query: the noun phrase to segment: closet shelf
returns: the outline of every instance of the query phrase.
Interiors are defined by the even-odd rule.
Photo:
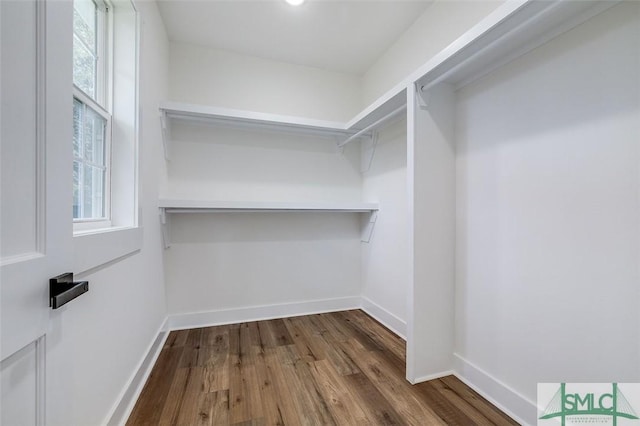
[[[161,199],[158,206],[166,213],[189,213],[232,212],[333,212],[370,213],[379,209],[378,204],[372,203],[328,203],[306,202],[252,202],[230,201],[174,200]]]
[[[313,212],[336,213],[357,213],[364,214],[362,222],[361,237],[361,242],[369,242],[376,222],[379,208],[378,203],[331,202],[258,202],[222,201],[185,200],[165,199],[160,199],[159,203],[164,245],[165,249],[171,246],[169,227],[167,214],[215,213],[268,212]]]
[[[352,120],[346,123],[320,120],[291,116],[264,113],[174,102],[162,102],[159,107],[161,120],[163,144],[166,160],[170,159],[171,135],[171,127],[170,120],[198,121],[219,125],[244,129],[263,130],[319,136],[333,138],[338,146],[342,147],[354,140],[361,138],[372,138],[377,128],[389,120],[397,117],[403,112],[406,105],[406,97],[404,91],[375,105],[373,109],[368,108]]]
[[[488,74],[582,23],[618,3],[620,0],[565,1],[509,0],[418,69],[404,80],[403,86],[415,85],[424,107],[428,107],[430,89],[439,84],[444,83],[453,86],[456,90]]]
[[[166,158],[170,159],[171,128],[170,119],[196,121],[244,129],[263,130],[328,137],[340,141],[348,138],[359,132],[360,128],[348,129],[345,123],[311,119],[299,117],[256,112],[174,102],[162,102],[159,108],[161,116],[162,134]],[[358,136],[363,137],[371,136],[367,132]]]

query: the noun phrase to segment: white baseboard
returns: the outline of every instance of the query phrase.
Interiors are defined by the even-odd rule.
[[[265,320],[320,313],[340,311],[360,308],[360,296],[331,299],[273,305],[266,305],[211,311],[191,313],[173,314],[168,316],[168,329],[173,330],[186,329],[245,322]]]
[[[446,370],[448,371],[439,372],[424,376],[420,376],[416,378],[413,380],[407,380],[412,384],[416,384],[428,381],[437,379],[448,376],[452,375],[455,373],[451,370]]]
[[[116,403],[107,417],[108,421],[105,423],[110,426],[120,426],[126,423],[145,384],[167,338],[169,333],[167,329],[167,318],[165,318],[157,333],[134,372],[129,379],[120,394]]]
[[[361,297],[361,309],[369,315],[381,323],[400,337],[406,340],[406,333],[407,327],[406,322],[388,311],[366,297]]]
[[[536,404],[490,374],[471,363],[458,354],[454,353],[454,374],[463,382],[516,421],[524,426],[537,424],[536,414],[537,412]]]

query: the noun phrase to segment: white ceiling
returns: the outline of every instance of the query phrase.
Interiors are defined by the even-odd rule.
[[[283,0],[159,0],[160,11],[166,26],[170,40],[231,51],[254,56],[352,74],[363,74],[398,38],[420,15],[430,3],[430,0],[379,0],[375,1],[355,0],[308,0],[301,6],[290,6]]]

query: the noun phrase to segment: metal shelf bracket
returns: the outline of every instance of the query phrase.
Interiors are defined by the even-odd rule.
[[[361,174],[369,171],[371,167],[377,146],[378,140],[378,131],[374,131],[368,141],[366,147],[364,144],[362,148],[361,165]]]
[[[416,83],[415,88],[416,86],[416,92],[417,96],[416,97],[419,107],[423,110],[428,110],[431,96],[431,92],[428,87],[420,84],[421,83]]]
[[[170,238],[169,225],[167,218],[166,209],[162,207],[160,209],[160,218],[162,234],[163,245],[165,249],[170,248],[171,244]]]
[[[169,118],[165,110],[161,110],[160,115],[161,129],[165,160],[169,161],[170,159],[171,130]]]
[[[361,242],[369,243],[373,234],[378,215],[378,210],[369,212],[369,214],[363,215],[361,226]]]

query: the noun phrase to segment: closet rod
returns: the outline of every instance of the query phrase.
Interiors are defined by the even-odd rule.
[[[382,123],[394,117],[406,109],[406,105],[402,105],[404,106],[399,107],[368,126],[349,137],[342,142],[338,144],[338,147],[342,147],[359,137],[373,129],[377,127]]]

